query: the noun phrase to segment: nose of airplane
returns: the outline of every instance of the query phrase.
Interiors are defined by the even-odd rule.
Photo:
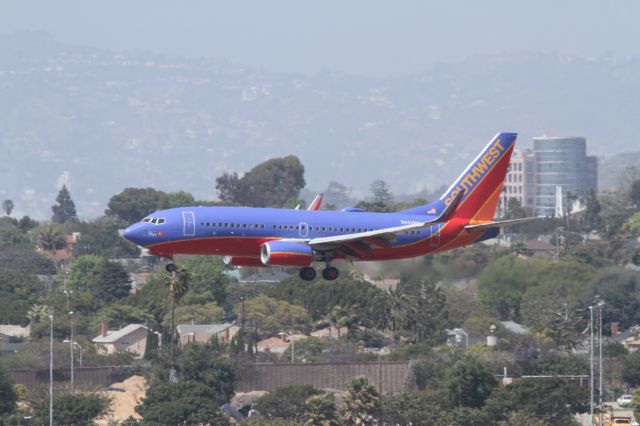
[[[138,245],[142,245],[143,232],[141,224],[137,223],[128,227],[123,231],[122,236],[128,240]]]

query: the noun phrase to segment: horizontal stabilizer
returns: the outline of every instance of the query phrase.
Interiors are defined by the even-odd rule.
[[[516,219],[483,223],[466,225],[464,228],[469,231],[478,230],[484,230],[501,227],[520,224],[538,220],[545,219],[546,218],[541,216],[539,217],[532,217]]]

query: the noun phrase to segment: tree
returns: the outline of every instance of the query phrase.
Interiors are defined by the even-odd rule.
[[[487,365],[474,356],[466,356],[455,362],[454,365],[447,369],[444,381],[450,401],[457,406],[464,406],[472,408],[479,408],[483,406],[485,401],[498,384],[492,372]]]
[[[549,424],[541,419],[534,418],[529,414],[524,412],[518,411],[512,411],[508,416],[506,420],[498,422],[498,426],[510,426],[514,425],[523,426],[546,426]]]
[[[192,194],[184,191],[178,191],[180,192],[167,193],[165,197],[161,199],[157,209],[168,209],[172,208],[192,206],[195,204],[195,200]]]
[[[141,404],[135,407],[136,412],[144,418],[142,425],[207,425],[224,426],[229,425],[227,418],[218,407],[219,395],[211,388],[194,380],[187,380],[177,383],[151,383]]]
[[[640,209],[640,179],[636,179],[630,184],[629,189],[629,197],[631,202],[636,209]]]
[[[365,376],[356,376],[347,382],[346,386],[347,390],[343,400],[344,404],[340,410],[341,416],[346,426],[359,425],[365,426],[377,424],[380,416],[381,406],[381,401],[380,396],[372,383]]]
[[[306,409],[304,415],[304,426],[338,426],[334,394],[329,392],[309,397],[305,403]]]
[[[140,250],[136,245],[121,237],[118,233],[118,225],[111,218],[101,218],[93,222],[88,223],[82,222],[80,225],[81,236],[75,244],[73,248],[73,254],[75,257],[87,255],[101,256],[107,258],[119,258],[136,257],[140,254]]]
[[[411,303],[406,308],[408,313],[406,328],[411,331],[415,341],[428,341],[439,342],[444,340],[445,336],[445,328],[447,319],[446,304],[446,300],[443,291],[437,287],[433,281],[413,281],[401,281],[395,292],[407,294],[412,297]]]
[[[175,310],[175,322],[178,324],[189,324],[187,323],[204,324],[218,323],[223,319],[224,313],[223,309],[214,302],[210,302],[203,305],[188,305],[178,306]],[[168,325],[170,321],[170,318],[165,318],[164,323]]]
[[[53,205],[51,208],[53,212],[52,221],[56,223],[62,224],[66,222],[71,219],[76,219],[76,209],[75,204],[72,199],[66,185],[63,185],[58,194],[56,198],[57,204]]]
[[[584,223],[588,229],[593,230],[600,230],[602,226],[602,218],[601,214],[602,210],[600,203],[594,190],[589,190],[586,197],[586,206],[585,211],[583,217]]]
[[[292,155],[286,157],[270,159],[254,167],[241,178],[235,173],[231,174],[227,173],[216,179],[216,188],[219,192],[219,198],[223,201],[247,206],[260,207],[282,207],[285,202],[293,197],[297,197],[300,190],[305,186],[304,173],[304,167],[298,158]]]
[[[306,401],[311,397],[322,393],[313,387],[308,385],[298,385],[294,384],[282,386],[259,398],[256,402],[256,408],[261,414],[270,418],[282,418],[299,422],[303,419],[306,407]]]
[[[12,200],[8,199],[7,199],[3,201],[2,206],[3,210],[4,210],[7,216],[10,216],[12,211],[14,207],[14,204]]]
[[[599,272],[592,280],[589,284],[592,290],[594,296],[597,295],[606,302],[603,311],[603,324],[609,324],[617,321],[620,325],[621,329],[625,330],[634,325],[640,323],[640,275],[636,272],[620,268],[611,268]]]
[[[258,326],[259,331],[268,335],[273,335],[284,330],[304,330],[308,325],[309,321],[309,317],[305,309],[295,305],[263,295],[245,301],[245,310],[246,318],[245,322],[251,323],[255,322]],[[239,303],[235,308],[235,313],[240,317],[242,313],[242,308]]]
[[[193,344],[186,345],[176,357],[175,366],[179,379],[187,381],[195,381],[208,387],[208,388],[216,394],[209,396],[218,407],[228,402],[234,394],[234,383],[238,375],[238,371],[233,361],[215,349],[213,345],[207,344],[191,343]],[[163,379],[168,379],[168,373],[165,369]]]
[[[453,422],[459,418],[453,414],[451,408],[445,399],[440,395],[432,391],[402,391],[402,392],[385,396],[382,401],[382,424],[389,425],[403,425],[424,426],[454,424]]]
[[[159,209],[166,201],[167,194],[152,188],[125,188],[122,192],[111,197],[108,203],[108,209],[104,212],[109,216],[114,216],[123,221],[124,223],[129,224],[139,221],[148,214]]]
[[[8,375],[0,365],[0,416],[12,413],[16,407],[17,397],[16,393],[14,389],[14,385]]]
[[[565,382],[557,378],[545,378],[541,379],[522,379],[506,386],[497,388],[486,402],[484,410],[493,421],[506,421],[513,412],[520,412],[529,416],[543,421],[547,424],[553,426],[558,425],[567,426],[572,424],[574,414],[578,412],[584,412],[588,409],[587,402],[588,390],[577,385]]]
[[[62,227],[55,223],[46,223],[48,224],[43,224],[38,227],[36,233],[36,243],[39,248],[43,250],[50,251],[60,250],[66,246],[66,239]]]
[[[624,382],[630,386],[634,388],[640,386],[640,351],[635,351],[628,354],[623,363],[621,375]]]
[[[91,292],[93,295],[102,305],[128,296],[131,288],[131,281],[128,274],[120,264],[106,259],[95,256],[81,256],[71,265],[68,282],[68,285],[74,290]]]
[[[92,425],[94,420],[109,413],[111,401],[108,397],[98,393],[90,392],[72,392],[62,388],[58,388],[54,390],[53,398],[54,408],[53,412],[54,418],[54,424],[59,425],[77,426]],[[35,414],[37,420],[36,424],[44,424],[48,423],[49,409],[49,396],[48,392],[41,392],[34,397],[32,404]]]
[[[361,208],[368,211],[385,212],[391,211],[393,207],[393,197],[387,183],[384,180],[378,179],[372,183],[370,188],[373,196],[371,201],[362,201],[357,204],[356,207]]]

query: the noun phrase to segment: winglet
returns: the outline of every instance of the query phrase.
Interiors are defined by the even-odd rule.
[[[444,209],[440,215],[434,220],[431,222],[436,222],[447,221],[452,217],[460,203],[464,195],[465,191],[461,190],[462,191],[456,193],[453,197],[448,205]]]
[[[307,210],[312,211],[320,210],[321,205],[323,200],[323,193],[318,193],[307,209]]]

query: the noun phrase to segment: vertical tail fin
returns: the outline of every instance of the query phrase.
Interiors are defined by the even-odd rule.
[[[493,220],[495,212],[509,164],[517,134],[502,132],[495,136],[473,161],[469,165],[443,195],[434,203],[406,210],[402,213],[418,214],[439,215],[452,201],[457,199],[460,192],[464,193],[459,200],[459,204],[454,214],[455,217],[478,220]]]

